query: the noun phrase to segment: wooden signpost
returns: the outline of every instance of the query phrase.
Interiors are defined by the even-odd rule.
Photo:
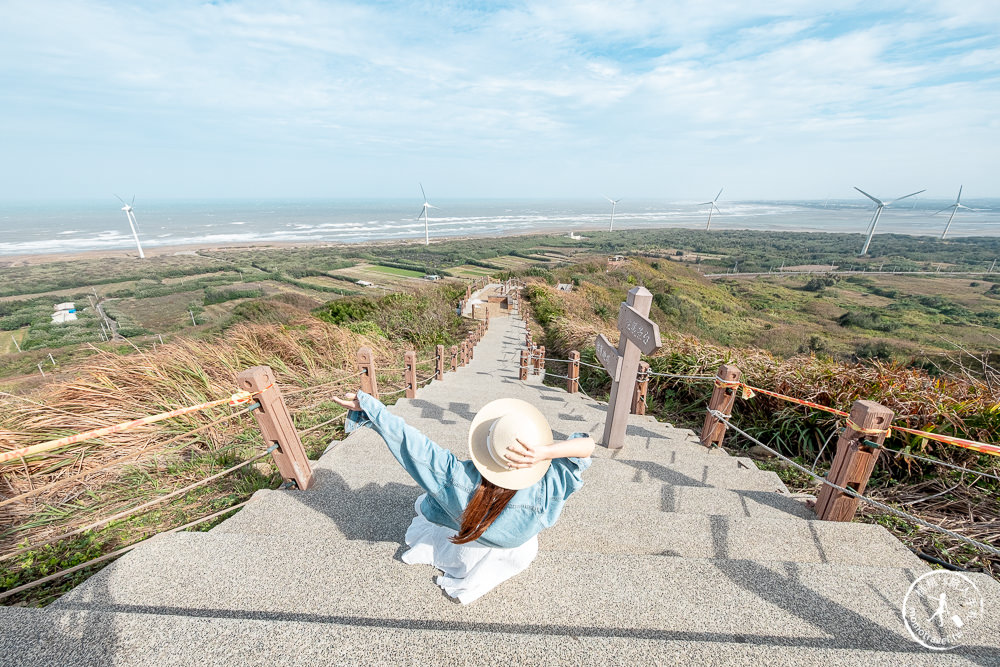
[[[627,301],[621,305],[618,324],[621,335],[618,349],[614,349],[603,335],[598,336],[595,347],[598,351],[597,355],[613,379],[602,443],[607,447],[613,449],[621,448],[624,444],[625,434],[642,354],[650,354],[661,346],[658,326],[648,318],[653,295],[645,288],[640,286],[629,291]],[[601,356],[600,350],[605,350],[605,357]]]
[[[603,334],[599,334],[595,342],[595,353],[597,358],[604,367],[613,381],[618,381],[620,376],[620,366],[621,358],[617,350]]]

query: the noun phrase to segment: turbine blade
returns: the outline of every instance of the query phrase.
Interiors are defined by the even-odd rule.
[[[946,207],[945,208],[935,212],[935,213],[931,215],[936,215],[946,211],[955,207],[956,207],[956,204],[953,204]]]
[[[858,191],[880,206],[884,205],[882,201],[873,196],[866,192],[855,186],[854,185],[854,189]]]
[[[422,183],[420,183],[420,187],[422,195],[423,198],[426,203],[427,199]]]
[[[418,215],[416,219],[419,221],[423,215],[424,216],[426,213],[426,208],[422,208]]]
[[[889,204],[897,202],[902,200],[916,195],[926,191],[926,189],[922,189],[922,190],[905,195],[896,199],[891,202],[889,202]]]
[[[121,197],[116,194],[114,194],[115,197],[119,199],[119,200],[123,205],[127,205],[127,204]]]
[[[429,204],[427,204],[427,208],[432,209],[436,209],[440,210],[439,207]]]
[[[134,194],[131,201],[130,206],[134,205],[135,195],[136,194]]]
[[[717,195],[713,200],[713,202],[718,200],[718,199],[721,195],[724,189],[725,188],[720,188],[720,190]]]
[[[956,204],[959,204],[962,192],[963,185],[960,185],[960,190],[959,188],[958,194],[956,200]]]
[[[708,202],[704,202],[697,204],[699,206],[712,204],[715,202],[709,201]]]

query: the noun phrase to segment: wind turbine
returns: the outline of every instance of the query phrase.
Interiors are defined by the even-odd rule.
[[[613,200],[605,195],[602,195],[608,202],[612,204],[612,211],[610,224],[609,231],[613,231],[613,226],[616,207],[617,203],[621,202],[621,198],[617,199],[618,200]]]
[[[431,205],[427,200],[427,198],[421,183],[420,186],[422,195],[424,199],[423,207],[417,218],[418,222],[423,217],[425,224],[425,245],[429,245],[429,234],[428,211],[430,209],[438,209],[438,207]]]
[[[856,190],[870,199],[876,204],[876,208],[871,220],[867,233],[867,237],[860,255],[866,255],[867,253],[879,219],[884,208],[894,203],[921,193],[926,190],[922,190],[908,194],[891,201],[884,202],[855,186]]]
[[[143,250],[139,241],[137,230],[137,223],[134,214],[132,205],[135,198],[134,194],[131,203],[125,202],[122,198],[117,195],[115,195],[123,205],[122,210],[125,212],[131,228],[132,233],[136,243],[140,259],[145,257]]]
[[[934,216],[950,209],[952,210],[945,228],[940,239],[944,240],[949,230],[957,210],[962,209],[973,210],[970,208],[960,203],[960,199],[963,186],[960,185],[960,188],[955,203],[935,213]]]
[[[698,206],[705,205],[710,205],[709,215],[708,220],[706,227],[706,231],[709,230],[713,212],[717,211],[721,213],[716,204],[717,200],[718,200],[722,193],[724,188],[720,188],[719,192],[713,200],[707,202],[699,203]]]

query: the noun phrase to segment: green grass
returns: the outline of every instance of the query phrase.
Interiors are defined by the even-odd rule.
[[[371,265],[368,269],[382,273],[406,277],[415,277],[419,278],[426,274],[416,271],[379,265]]]

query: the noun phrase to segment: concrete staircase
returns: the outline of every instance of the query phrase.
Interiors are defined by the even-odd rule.
[[[931,652],[909,638],[899,610],[910,583],[929,569],[880,526],[821,522],[770,472],[759,471],[750,460],[704,449],[692,432],[633,416],[624,450],[612,452],[599,447],[582,489],[568,503],[560,523],[540,536],[540,555],[529,569],[468,607],[450,601],[434,583],[435,569],[401,563],[402,542],[419,491],[373,432],[361,430],[331,447],[316,465],[317,485],[310,491],[261,491],[245,509],[210,531],[155,537],[43,610],[0,609],[0,664],[268,664],[278,662],[457,664],[563,663],[832,664],[1000,664],[1000,586],[984,575],[970,575],[986,599],[985,613],[962,646],[946,653]],[[539,377],[518,381],[516,364],[524,329],[518,320],[494,320],[470,365],[421,390],[416,399],[399,401],[392,410],[465,459],[468,424],[478,408],[494,398],[508,396],[526,399],[544,411],[558,438],[579,430],[600,436],[606,406],[540,383]]]

